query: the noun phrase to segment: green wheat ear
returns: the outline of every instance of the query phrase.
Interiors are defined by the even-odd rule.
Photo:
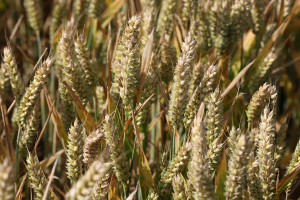
[[[84,83],[82,83],[89,92],[87,92],[87,98],[90,99],[92,98],[97,82],[97,76],[93,64],[90,59],[90,53],[87,46],[87,42],[85,36],[81,34],[79,34],[74,43],[76,56],[81,68],[83,71],[82,80],[84,80]]]
[[[180,57],[175,68],[174,77],[170,101],[169,113],[170,121],[173,127],[177,128],[182,120],[184,113],[186,107],[188,103],[188,93],[189,83],[190,79],[195,56],[195,48],[196,42],[189,33],[189,35],[182,46],[182,52]]]
[[[173,185],[174,192],[173,195],[173,199],[176,200],[183,200],[187,199],[185,187],[184,179],[182,175],[176,175],[173,179],[172,185]]]
[[[162,2],[162,7],[158,20],[158,24],[157,29],[160,34],[166,33],[165,34],[170,37],[172,36],[172,34],[174,25],[173,22],[174,14],[176,10],[178,4],[178,0],[167,0]]]
[[[292,160],[291,160],[287,169],[287,172],[285,173],[290,173],[292,171],[298,166],[300,165],[300,140],[299,140],[296,147],[292,157]],[[292,187],[295,183],[295,179],[287,186],[286,191],[287,197]]]
[[[43,26],[43,20],[42,22],[43,16],[42,9],[40,3],[42,3],[38,0],[24,0],[24,6],[26,11],[27,19],[31,28],[33,28],[36,33],[39,34]]]
[[[30,151],[32,150],[36,140],[39,130],[41,119],[40,121],[41,110],[40,112],[41,108],[39,101],[34,107],[30,114],[29,119],[24,128],[24,131],[20,134],[19,147],[20,156],[21,158],[25,158],[28,152],[28,150]]]
[[[9,75],[8,70],[5,65],[3,61],[1,64],[0,73],[0,93],[2,97],[4,103],[5,102],[7,101],[6,95],[3,94],[7,94],[8,91],[10,86],[10,79]]]
[[[226,198],[235,200],[233,199],[239,200],[237,199],[242,199],[244,187],[246,186],[246,180],[247,168],[250,150],[251,150],[251,144],[250,137],[245,135],[244,133],[237,138],[237,143],[229,159],[228,166],[227,174],[226,189]]]
[[[72,185],[71,189],[67,192],[66,197],[67,200],[81,199],[85,199],[89,197],[93,188],[97,183],[99,181],[101,181],[104,176],[108,173],[111,168],[111,164],[109,163],[103,163],[102,161],[96,160],[89,168],[85,174],[75,183]]]
[[[15,58],[12,52],[12,50],[10,46],[4,48],[3,59],[4,66],[2,67],[5,67],[9,76],[10,82],[16,101],[17,105],[19,105],[23,92],[22,88],[23,88],[21,76],[17,66]]]
[[[82,128],[79,123],[79,122],[76,118],[73,126],[70,127],[68,135],[68,141],[66,153],[67,155],[67,161],[66,165],[68,178],[69,178],[72,183],[76,182],[78,180],[82,173],[82,168],[83,162],[82,164],[83,153],[82,148],[83,150],[83,135]]]
[[[63,32],[60,40],[58,44],[60,56],[60,58],[62,61],[62,66],[61,64],[64,79],[72,89],[73,91],[79,98],[82,102],[85,106],[87,102],[87,91],[84,83],[84,79],[82,77],[83,71],[78,64],[75,59],[75,50],[73,38],[74,36],[72,32],[71,31],[71,27],[67,27]]]
[[[172,180],[174,176],[180,173],[184,170],[187,165],[190,156],[189,156],[191,149],[191,145],[190,143],[186,143],[186,144],[182,146],[175,157],[168,163],[167,167],[162,170],[161,174],[161,178],[158,184],[158,185],[160,196],[165,198],[170,195],[170,193],[172,190]]]
[[[127,187],[127,184],[129,176],[129,167],[128,162],[123,155],[120,159],[120,155],[124,154],[126,152],[125,151],[124,147],[121,147],[121,142],[119,138],[119,136],[116,131],[116,127],[114,125],[112,120],[108,114],[105,118],[103,126],[105,139],[106,139],[106,143],[109,147],[110,157],[113,162],[114,162],[113,167],[115,173],[119,182],[121,182],[126,191]]]
[[[36,155],[33,155],[29,153],[27,159],[26,166],[28,173],[28,177],[30,181],[31,185],[32,189],[33,188],[35,196],[35,199],[42,200],[44,193],[47,184],[45,175],[41,168],[39,161]]]
[[[259,138],[258,147],[257,157],[259,165],[259,175],[262,186],[263,198],[267,200],[270,199],[274,199],[276,194],[276,178],[277,174],[276,163],[274,156],[275,148],[275,129],[274,114],[267,106],[263,111],[261,117]]]
[[[19,108],[18,109],[18,113],[19,123],[21,128],[24,128],[27,118],[34,107],[39,97],[40,93],[43,88],[43,86],[47,83],[48,79],[48,75],[50,72],[50,68],[53,63],[53,61],[49,56],[42,64],[40,68],[38,68],[32,81],[29,86],[26,90],[20,102]]]
[[[49,30],[50,36],[51,41],[53,42],[54,37],[55,33],[62,22],[62,20],[65,14],[65,10],[66,2],[63,0],[59,0],[54,6],[52,13],[50,26]]]
[[[99,0],[90,0],[89,3],[87,13],[88,13],[88,17],[93,18],[99,18],[104,10],[105,8],[105,1]]]
[[[207,155],[208,151],[207,147],[206,132],[204,124],[201,119],[201,117],[197,115],[194,120],[193,126],[191,132],[191,144],[192,148],[191,153],[191,160],[189,164],[188,173],[188,181],[189,191],[194,199],[204,199],[215,200],[216,198],[213,185],[211,179],[210,171],[209,166],[209,159]]]
[[[207,68],[207,69],[201,81],[197,86],[193,92],[192,96],[190,97],[189,101],[185,110],[184,117],[183,121],[186,128],[188,130],[199,108],[201,103],[204,102],[206,96],[208,96],[213,90],[213,85],[217,72],[217,66],[213,65],[212,65]]]

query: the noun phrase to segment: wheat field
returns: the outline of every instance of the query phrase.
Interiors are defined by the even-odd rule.
[[[50,199],[83,200],[242,200],[300,200],[300,4],[300,0],[0,0],[0,111],[0,200],[46,200]]]

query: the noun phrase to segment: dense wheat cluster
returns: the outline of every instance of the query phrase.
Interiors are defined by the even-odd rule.
[[[0,0],[0,111],[0,200],[26,199],[109,200],[276,200],[299,199],[300,195],[300,40],[300,1],[294,0],[46,0]]]

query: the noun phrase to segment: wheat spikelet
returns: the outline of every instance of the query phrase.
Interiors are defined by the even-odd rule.
[[[101,113],[103,109],[105,102],[105,97],[104,90],[102,86],[97,86],[95,90],[95,92],[97,103],[97,111]]]
[[[229,133],[229,138],[228,136],[227,140],[229,144],[229,149],[231,154],[234,150],[238,141],[237,142],[238,137],[241,133],[240,129],[237,129],[233,126],[232,125],[231,131]]]
[[[276,190],[276,165],[274,157],[275,148],[274,144],[275,136],[275,125],[273,117],[273,112],[266,107],[263,112],[261,118],[259,138],[258,149],[257,157],[259,165],[259,175],[261,182],[263,194],[263,199],[270,199],[270,200],[275,198]]]
[[[168,166],[168,154],[167,152],[163,152],[161,156],[161,159],[159,159],[158,164],[157,174],[156,175],[154,181],[155,184],[158,184],[161,179],[162,171],[164,171]]]
[[[255,72],[250,78],[249,83],[250,92],[253,93],[258,89],[259,85],[265,80],[267,76],[270,71],[272,65],[277,58],[280,51],[278,49],[274,48],[272,48],[272,49],[264,59]]]
[[[102,128],[98,128],[91,133],[90,133],[88,137],[85,139],[83,149],[83,162],[87,164],[90,164],[97,158],[98,154],[98,150],[100,143],[100,142],[103,138],[103,130]]]
[[[27,159],[27,163],[26,167],[28,172],[28,177],[30,181],[31,185],[32,188],[34,189],[35,199],[40,200],[42,200],[47,183],[46,182],[46,178],[44,173],[41,168],[39,161],[36,155],[33,155],[29,153]]]
[[[95,200],[108,198],[106,197],[109,191],[109,186],[110,182],[111,174],[107,173],[108,174],[105,174],[97,184],[95,188],[94,186],[93,195],[93,199]]]
[[[143,10],[141,22],[142,26],[141,25],[142,30],[141,45],[141,50],[145,47],[148,41],[148,38],[152,31],[154,30],[154,40],[153,42],[156,43],[155,36],[157,36],[157,32],[154,29],[155,29],[156,25],[156,19],[155,0],[149,0],[151,1],[144,2],[143,7],[144,10]],[[156,49],[155,47],[154,49]]]
[[[226,186],[226,197],[229,199],[242,199],[243,193],[244,188],[246,184],[246,177],[248,161],[248,155],[251,149],[249,138],[250,140],[250,138],[244,134],[242,134],[237,139],[237,143],[233,151],[228,163],[227,177]]]
[[[196,8],[197,8],[198,0],[183,0],[182,5],[182,20],[185,25],[191,17],[192,18],[195,14]]]
[[[250,22],[248,22],[251,17],[250,9],[251,5],[251,0],[243,0],[239,1],[234,1],[232,7],[231,5],[230,20],[230,45],[232,46],[236,41],[237,40],[241,38],[248,24],[250,24]]]
[[[158,194],[153,191],[149,193],[146,200],[159,200],[159,198]]]
[[[100,13],[104,10],[105,6],[105,1],[99,0],[90,0],[88,8],[88,17],[91,18],[99,18],[102,13]]]
[[[20,136],[19,145],[19,150],[21,159],[22,158],[26,157],[28,150],[31,151],[36,140],[38,134],[40,122],[40,112],[41,106],[40,108],[40,103],[37,103],[34,107],[30,114],[28,121],[25,126]]]
[[[123,105],[126,107],[133,104],[134,98],[134,91],[136,87],[137,89],[139,79],[140,71],[139,43],[140,29],[140,16],[133,16],[128,22],[128,24],[122,36],[120,43],[122,43],[118,47],[117,51],[121,51],[120,63],[121,65],[121,74],[120,72],[121,81],[120,96],[123,101]]]
[[[65,14],[65,10],[66,2],[63,0],[57,0],[59,1],[55,3],[52,13],[51,19],[50,26],[49,30],[50,36],[51,41],[53,41],[54,35],[57,29],[61,23],[63,18]]]
[[[216,139],[221,135],[222,124],[223,118],[223,104],[222,102],[223,100],[221,96],[221,93],[218,88],[212,93],[211,93],[207,101],[207,111],[205,123],[207,128],[207,141],[209,146]]]
[[[209,166],[211,174],[216,170],[219,159],[221,157],[222,153],[223,146],[224,146],[222,142],[222,138],[220,135],[219,137],[212,141],[208,146],[209,147],[208,149],[207,156],[209,159]]]
[[[257,200],[263,200],[261,184],[259,176],[259,164],[257,160],[255,159],[254,152],[251,152],[249,158],[249,163],[247,171],[247,188],[249,195],[250,199]]]
[[[10,87],[10,82],[9,73],[7,68],[4,63],[4,62],[1,63],[0,74],[0,94],[4,102],[6,102],[7,99],[5,94],[7,94],[8,91]]]
[[[162,7],[158,20],[158,24],[157,29],[160,34],[164,33],[166,35],[171,37],[172,35],[174,25],[173,22],[174,14],[176,10],[178,2],[178,0],[167,0],[162,2]]]
[[[287,174],[294,170],[294,169],[300,165],[300,140],[299,140],[296,147],[292,157],[292,159],[289,164],[287,168],[286,174],[287,172]],[[291,189],[295,182],[294,180],[291,182],[290,182],[286,189],[286,191],[287,197]]]
[[[191,98],[195,90],[200,83],[204,76],[205,72],[210,65],[207,63],[202,63],[200,60],[193,68],[192,75],[189,88],[189,98]]]
[[[169,115],[172,126],[176,128],[179,127],[181,121],[184,115],[184,111],[188,102],[188,90],[192,67],[194,61],[196,41],[192,37],[190,33],[182,47],[182,53],[175,68],[174,77],[170,101]]]
[[[74,0],[73,3],[72,16],[76,21],[78,24],[78,28],[81,29],[83,27],[86,15],[86,13],[85,11],[88,4],[88,1],[86,0]]]
[[[188,129],[193,120],[196,113],[199,108],[200,104],[204,101],[204,99],[208,94],[212,92],[213,88],[212,86],[216,75],[217,73],[217,68],[215,65],[211,65],[207,70],[202,79],[200,83],[195,90],[191,98],[190,98],[184,114],[184,119],[183,119],[185,127]]]
[[[219,54],[223,54],[227,51],[230,44],[230,35],[228,34],[230,31],[230,17],[231,5],[229,1],[215,1],[212,7],[212,12],[213,14],[211,20],[212,27],[214,27],[212,38],[214,38],[214,44],[217,49]]]
[[[15,176],[15,169],[14,164],[10,163],[8,159],[6,158],[0,165],[0,199],[3,200],[11,200],[15,199],[15,190],[14,186]]]
[[[74,49],[73,36],[69,27],[64,31],[63,32],[61,38],[58,45],[59,45],[60,50],[59,51],[61,55],[60,56],[62,59],[62,70],[64,77],[65,80],[80,99],[85,106],[86,102],[86,89],[85,85],[82,85],[82,71],[81,69],[75,61]]]
[[[268,89],[268,90],[270,97],[270,109],[271,107],[274,111],[272,112],[274,112],[274,116],[276,116],[277,106],[277,100],[278,98],[277,89],[275,85],[271,85]]]
[[[254,0],[252,2],[252,7],[251,12],[253,24],[253,30],[255,34],[260,35],[263,31],[265,24],[263,17],[266,5],[266,1]]]
[[[212,47],[213,43],[212,42],[212,37],[210,29],[211,26],[209,17],[207,14],[210,9],[210,3],[209,1],[205,2],[206,1],[200,1],[198,4],[198,19],[196,19],[197,25],[198,23],[200,28],[201,27],[199,31],[201,36],[200,44],[200,48],[204,50],[207,50]]]
[[[27,19],[29,23],[29,25],[33,28],[37,35],[41,31],[43,24],[42,18],[43,19],[42,13],[42,9],[39,0],[24,0],[24,6],[26,11]]]
[[[113,122],[107,114],[103,126],[106,142],[110,149],[110,157],[113,162],[114,162],[113,167],[114,171],[119,182],[121,182],[124,188],[126,189],[129,176],[129,168],[128,162],[123,158],[125,157],[119,158],[120,154],[121,156],[125,151],[123,147],[121,147],[121,142],[116,132],[116,128],[114,127]]]
[[[209,165],[209,160],[207,154],[207,148],[206,135],[205,128],[200,116],[195,116],[194,122],[191,133],[191,145],[192,143],[191,159],[188,170],[188,184],[192,193],[192,197],[196,200],[200,200],[205,199],[209,200],[212,199],[216,199],[213,186],[211,180]]]
[[[169,36],[165,35],[162,38],[162,40],[160,46],[160,69],[159,67],[161,79],[167,84],[173,79],[173,74],[172,76],[177,61],[176,50]]]
[[[172,186],[173,184],[173,191],[174,189],[173,198],[175,200],[186,200],[187,198],[186,194],[185,193],[185,189],[183,177],[180,175],[176,175],[173,179]]]
[[[284,18],[286,18],[290,13],[295,3],[295,0],[286,0],[284,3]]]
[[[20,73],[17,66],[16,61],[14,57],[10,46],[4,48],[3,62],[4,62],[6,68],[9,75],[10,81],[11,86],[16,100],[17,106],[20,102],[21,98],[23,94],[22,85],[22,81]]]
[[[79,35],[74,43],[75,47],[76,56],[84,73],[83,74],[83,78],[87,84],[86,83],[87,86],[85,87],[89,88],[89,98],[93,94],[97,83],[96,79],[97,79],[95,71],[92,67],[92,66],[90,62],[90,53],[87,47],[86,42],[84,35],[80,34],[82,35]]]
[[[173,160],[169,162],[167,167],[162,170],[160,182],[158,183],[159,193],[160,191],[160,196],[164,197],[169,196],[172,188],[172,180],[175,175],[178,174],[183,171],[189,159],[189,155],[191,148],[191,144],[189,143],[187,143],[181,147],[177,154],[173,159]]]
[[[101,178],[101,180],[97,182],[93,189],[93,193],[92,195],[94,200],[103,199],[107,198],[107,195],[109,191],[110,182],[111,176],[111,172],[109,172]],[[110,158],[109,147],[107,146],[103,151],[101,154],[99,159],[103,162],[109,162]]]
[[[36,72],[33,80],[30,84],[28,88],[26,90],[20,102],[20,105],[18,109],[18,113],[19,123],[22,129],[23,128],[24,128],[26,120],[29,114],[34,107],[41,91],[46,83],[48,79],[47,78],[48,73],[49,75],[50,69],[50,68],[53,62],[51,58],[49,56],[42,64],[42,65]]]
[[[205,120],[205,124],[207,128],[207,141],[209,149],[208,150],[208,156],[210,161],[210,165],[211,171],[214,171],[217,165],[219,157],[221,156],[221,151],[223,146],[221,138],[221,131],[222,127],[223,107],[221,93],[218,88],[217,90],[216,88],[215,92],[211,93],[207,101],[207,111]]]
[[[157,64],[156,55],[152,54],[150,62],[150,68],[147,73],[145,82],[144,86],[140,99],[140,101],[139,105],[147,100],[150,96],[156,92],[157,78],[157,76],[154,70]],[[153,102],[153,98],[152,101],[148,103],[141,109],[136,118],[137,122],[137,124],[140,128],[144,123],[146,118],[150,107]]]
[[[61,100],[61,111],[62,119],[64,126],[65,130],[68,130],[75,118],[76,114],[74,107],[72,98],[64,84],[60,81],[59,80],[58,89]]]
[[[87,199],[87,198],[90,194],[91,193],[93,188],[96,184],[99,181],[108,173],[111,167],[111,163],[103,163],[102,161],[96,160],[89,168],[87,172],[76,182],[68,192],[66,195],[66,200]]]
[[[280,129],[276,132],[275,143],[275,154],[274,156],[277,163],[278,164],[279,164],[282,158],[284,151],[284,150],[286,143],[286,133],[288,126],[286,122],[284,122],[280,127]]]
[[[66,153],[67,157],[67,161],[66,165],[67,171],[67,175],[69,179],[72,183],[76,182],[79,178],[82,172],[82,164],[83,150],[82,152],[83,146],[83,136],[82,127],[80,126],[79,122],[76,118],[74,124],[74,125],[70,127],[70,129],[68,135],[68,141]]]
[[[269,97],[268,93],[269,85],[265,83],[264,85],[260,87],[258,91],[253,95],[247,108],[246,115],[247,113],[248,123],[248,127],[255,127],[257,126],[260,113],[267,103],[267,101]]]

